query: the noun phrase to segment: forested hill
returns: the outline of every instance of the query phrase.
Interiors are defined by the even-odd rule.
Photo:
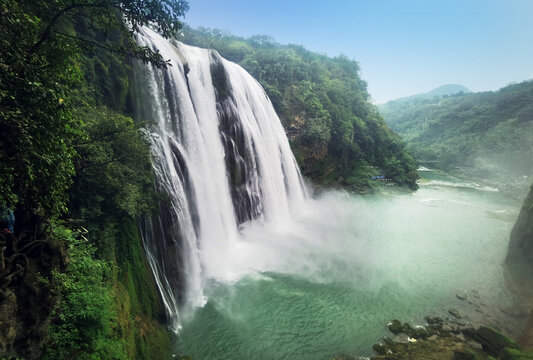
[[[281,45],[268,36],[255,36],[246,39],[222,33],[218,30],[201,29],[195,30],[185,26],[180,40],[191,45],[217,50],[223,57],[241,65],[260,82],[270,98],[282,122],[291,141],[291,146],[304,175],[323,185],[343,186],[359,191],[365,191],[373,185],[372,176],[383,175],[400,184],[416,187],[415,181],[417,177],[415,160],[405,151],[403,141],[388,128],[375,106],[370,103],[366,83],[359,76],[358,63],[343,56],[332,58],[309,51],[298,45]]]
[[[498,91],[466,94],[461,94],[408,101],[392,101],[380,106],[380,110],[390,127],[404,138],[408,145],[408,149],[421,161],[428,161],[433,165],[446,169],[460,168],[475,176],[494,180],[512,187],[526,187],[531,181],[527,179],[533,174],[533,82],[529,81],[504,87]]]

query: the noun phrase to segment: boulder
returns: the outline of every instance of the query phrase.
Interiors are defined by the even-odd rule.
[[[403,331],[403,327],[402,323],[398,320],[394,319],[396,320],[392,320],[388,325],[388,328],[392,333],[397,334],[401,333]]]
[[[481,343],[483,350],[491,355],[495,356],[499,356],[503,352],[505,348],[514,349],[519,349],[518,344],[509,338],[497,331],[489,327],[481,326],[476,332],[478,337],[477,341]]]
[[[465,293],[457,293],[456,296],[459,300],[466,300],[467,298],[467,294]]]
[[[459,312],[455,309],[449,309],[448,312],[450,314],[455,317],[455,318],[460,319],[462,318]]]
[[[453,360],[476,360],[477,358],[475,354],[475,353],[470,350],[466,349],[467,350],[456,350],[454,351]]]
[[[533,352],[528,352],[522,351],[517,349],[505,348],[501,354],[499,359],[502,360],[533,360]]]

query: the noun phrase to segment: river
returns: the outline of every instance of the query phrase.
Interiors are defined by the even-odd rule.
[[[337,192],[325,192],[304,204],[292,218],[272,224],[249,223],[241,228],[241,237],[219,262],[219,268],[205,286],[206,304],[182,316],[182,326],[177,346],[177,353],[190,355],[195,359],[331,359],[339,354],[370,355],[372,344],[388,333],[386,323],[393,318],[422,324],[424,315],[451,316],[446,312],[451,308],[458,310],[466,321],[490,323],[505,330],[505,309],[512,306],[512,298],[506,289],[503,278],[503,267],[510,231],[518,214],[520,203],[491,188],[452,177],[444,173],[421,168],[420,190],[413,192],[401,192],[385,187],[383,193],[363,196]],[[466,294],[467,300],[457,298],[457,293]]]

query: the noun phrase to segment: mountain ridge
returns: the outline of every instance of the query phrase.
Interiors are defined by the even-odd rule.
[[[472,91],[466,87],[460,84],[445,84],[426,92],[412,95],[391,100],[384,103],[384,104],[392,102],[401,101],[401,102],[406,101],[410,101],[416,99],[430,99],[436,96],[454,95],[462,92],[466,94],[468,93],[472,93]]]
[[[393,101],[379,106],[380,111],[389,126],[407,142],[407,147],[419,160],[431,162],[433,166],[443,169],[463,171],[478,179],[490,179],[500,184],[499,188],[509,189],[514,188],[523,193],[533,174],[533,117],[533,81],[525,81],[518,84],[512,84],[495,91],[462,94],[426,99],[415,99],[411,101]]]

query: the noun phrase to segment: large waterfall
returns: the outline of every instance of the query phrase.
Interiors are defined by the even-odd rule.
[[[228,277],[225,261],[233,255],[229,251],[241,240],[239,228],[249,221],[276,222],[288,218],[292,210],[304,201],[306,191],[283,129],[270,101],[258,82],[239,66],[224,59],[215,51],[197,48],[166,40],[152,30],[146,28],[138,40],[141,45],[148,46],[170,60],[172,64],[166,70],[144,65],[136,74],[138,101],[138,116],[150,124],[150,137],[153,149],[157,191],[164,195],[157,215],[143,222],[143,240],[172,328],[177,331],[180,323],[178,308],[190,309],[202,305],[205,301],[203,290],[205,282],[210,278],[222,276]]]

